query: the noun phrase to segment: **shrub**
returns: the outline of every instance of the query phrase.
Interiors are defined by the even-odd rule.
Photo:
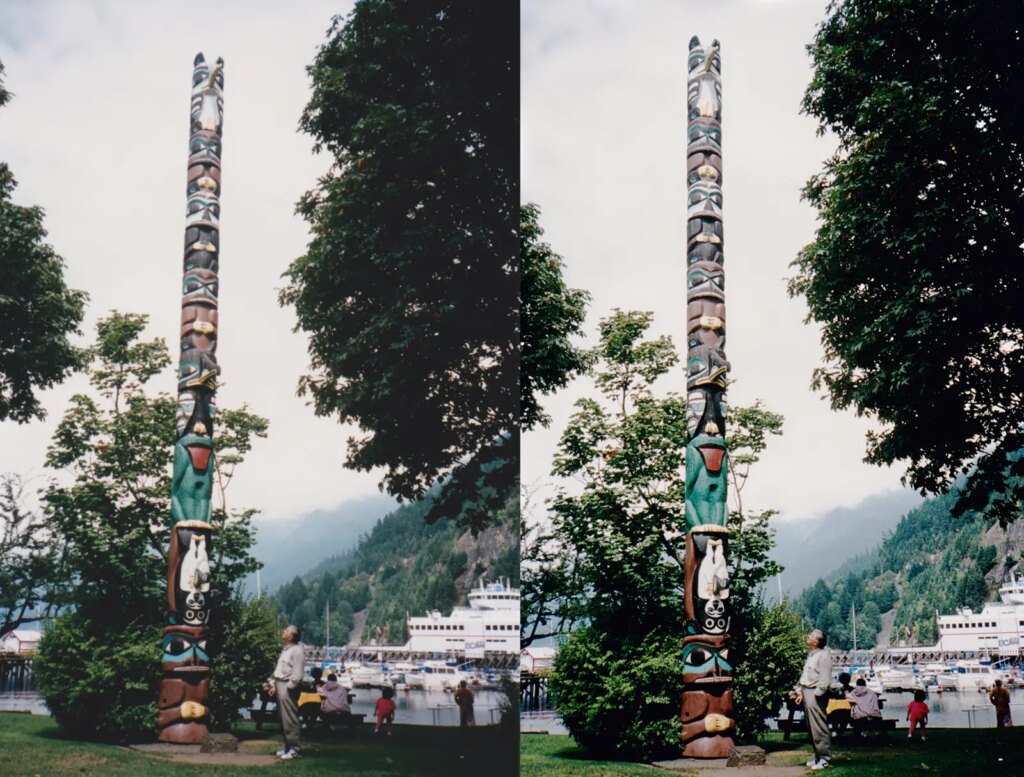
[[[211,729],[226,730],[241,717],[240,709],[250,706],[260,685],[271,675],[282,646],[280,635],[282,626],[275,606],[268,597],[242,599],[238,596],[219,608],[210,629],[209,637],[212,648],[210,703],[212,723]]]
[[[156,731],[157,701],[160,679],[160,647],[163,623],[159,620],[143,625],[136,621],[118,628],[75,612],[60,616],[44,634],[35,663],[40,691],[59,725],[78,738],[104,741],[133,742],[153,740]],[[243,600],[235,598],[217,607],[209,635],[212,662],[210,699],[212,729],[225,730],[240,717],[240,708],[249,706],[260,684],[271,674],[280,648],[278,616],[274,607],[266,598]]]
[[[750,628],[742,634],[737,668],[734,677],[734,712],[739,736],[749,740],[767,729],[766,719],[776,714],[786,693],[794,687],[799,677],[807,651],[805,644],[805,631],[800,617],[787,601],[772,607],[758,607],[753,614]]]
[[[642,760],[677,756],[679,751],[681,683],[681,635],[652,634],[639,643],[626,643],[592,628],[585,628],[574,632],[558,651],[550,681],[551,689],[559,714],[576,742],[597,756]]]
[[[642,760],[677,757],[679,753],[681,698],[681,634],[651,634],[638,643],[629,643],[591,628],[576,630],[558,651],[550,681],[556,708],[576,742],[597,756]],[[796,684],[806,652],[801,619],[787,603],[770,608],[756,607],[750,617],[751,627],[737,631],[736,655],[741,657],[734,679],[735,715],[739,737],[749,739],[766,730],[765,719],[776,712],[786,692]]]
[[[52,714],[60,726],[73,735],[88,739],[123,742],[150,740],[155,735],[157,708],[156,703],[161,672],[159,664],[161,631],[160,624],[140,624],[137,620],[118,630],[86,619],[77,613],[68,613],[59,617],[44,633],[36,659],[35,670],[40,689]]]

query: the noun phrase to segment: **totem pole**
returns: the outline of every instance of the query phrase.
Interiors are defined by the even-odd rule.
[[[688,62],[687,333],[688,337],[686,491],[685,608],[687,623],[682,649],[684,691],[681,710],[683,756],[701,758],[726,758],[734,743],[732,668],[729,655],[730,635],[727,506],[727,454],[724,436],[727,408],[724,396],[729,365],[725,357],[725,313],[722,211],[721,98],[719,45],[717,39],[706,50],[695,35],[690,41]]]
[[[166,594],[168,611],[162,642],[162,677],[158,705],[159,741],[177,743],[202,743],[209,723],[209,657],[206,640],[211,609],[209,553],[212,527],[210,523],[214,459],[212,435],[216,413],[215,396],[219,371],[215,355],[217,342],[220,163],[222,118],[223,61],[219,59],[211,69],[201,53],[195,57],[193,70],[182,298],[181,339],[172,488],[172,498]]]

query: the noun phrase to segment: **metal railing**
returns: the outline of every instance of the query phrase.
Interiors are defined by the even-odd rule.
[[[991,705],[984,706],[973,706],[965,709],[968,717],[968,728],[974,728],[978,716],[984,712],[992,712],[993,716],[991,725],[985,723],[987,728],[995,727],[996,723],[995,718],[995,708]],[[1014,708],[1019,709],[1024,708],[1023,704],[1010,704],[1011,713]],[[983,727],[979,724],[979,728]]]

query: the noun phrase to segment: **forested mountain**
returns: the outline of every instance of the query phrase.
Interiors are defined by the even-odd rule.
[[[884,642],[890,631],[882,624],[891,625],[891,644],[906,640],[920,646],[937,642],[936,613],[950,614],[958,607],[980,608],[986,600],[996,599],[999,585],[1019,569],[1024,542],[1024,524],[1018,521],[1004,529],[975,515],[955,519],[950,512],[957,496],[949,494],[925,500],[920,506],[908,513],[875,551],[847,565],[844,569],[806,589],[797,600],[798,609],[813,625],[829,633],[832,646],[848,650],[853,645],[851,609],[856,608],[857,646],[864,649],[875,645],[880,635]]]
[[[271,519],[259,515],[254,522],[257,532],[253,556],[264,564],[260,574],[262,590],[273,591],[299,573],[304,575],[316,565],[336,554],[351,554],[363,535],[371,530],[378,521],[398,505],[393,498],[381,494],[347,500],[334,508],[315,510],[287,520]],[[256,592],[256,575],[250,575],[246,582],[247,591]]]
[[[455,604],[466,604],[468,591],[483,578],[507,577],[518,585],[519,569],[517,517],[519,501],[512,496],[490,526],[476,536],[448,520],[429,524],[424,520],[435,496],[431,495],[421,501],[400,507],[378,521],[352,552],[331,557],[279,589],[272,598],[284,618],[302,628],[304,643],[316,645],[325,644],[327,604],[330,609],[330,643],[338,646],[352,640],[363,642],[377,638],[394,645],[407,641],[406,617],[435,609],[448,613]]]

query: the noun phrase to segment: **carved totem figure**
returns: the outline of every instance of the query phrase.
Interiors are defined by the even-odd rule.
[[[696,36],[689,42],[687,200],[687,418],[686,493],[685,610],[688,624],[682,652],[682,677],[684,684],[681,715],[684,757],[726,758],[734,744],[735,725],[733,707],[729,590],[727,507],[728,457],[724,435],[727,412],[725,397],[729,364],[725,356],[726,327],[722,209],[721,109],[720,55],[718,40],[705,50]]]
[[[181,335],[167,582],[167,623],[163,635],[161,666],[163,672],[158,703],[158,729],[161,742],[201,744],[209,728],[209,657],[207,646],[207,628],[210,618],[211,501],[214,469],[213,434],[216,415],[215,391],[220,370],[216,358],[218,307],[220,157],[223,114],[223,61],[219,59],[211,68],[200,53],[194,60],[186,199],[186,219],[182,293]]]

